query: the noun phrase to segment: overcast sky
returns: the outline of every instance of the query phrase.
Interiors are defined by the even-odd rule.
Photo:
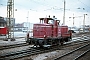
[[[14,2],[15,8],[13,8],[18,10],[16,11],[14,11],[14,16],[16,20],[16,24],[17,23],[27,22],[27,16],[29,17],[28,20],[28,22],[35,23],[39,22],[39,18],[48,16],[49,15],[52,17],[54,14],[57,18],[58,19],[61,21],[62,24],[63,18],[63,10],[64,0],[14,0]],[[74,22],[75,26],[79,26],[83,24],[83,18],[84,18],[83,15],[85,14],[89,14],[86,16],[85,23],[86,24],[88,24],[86,25],[90,24],[90,0],[66,0],[66,6],[65,10],[66,8],[65,13],[66,11],[65,18],[65,24],[71,26],[73,25],[73,19],[68,17],[73,17],[73,13],[75,18],[76,17],[74,20]],[[4,16],[5,17],[7,16],[6,11],[7,13],[7,6],[6,8],[7,2],[7,0],[0,0],[0,16]],[[78,16],[82,16],[82,17],[78,17]],[[79,8],[81,9],[76,9]]]

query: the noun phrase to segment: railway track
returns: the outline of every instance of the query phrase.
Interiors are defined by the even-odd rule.
[[[0,46],[0,50],[8,49],[18,47],[27,46],[29,44],[23,43],[19,43],[21,44],[16,44],[10,45]]]
[[[76,60],[80,58],[87,53],[90,52],[90,49],[86,50],[86,51],[82,53],[73,60]]]
[[[21,44],[16,44],[3,46],[0,46],[0,50],[8,49],[18,47],[27,46],[29,44],[23,43],[19,43]],[[76,37],[72,39],[73,40],[67,43],[77,42],[79,42],[75,40],[79,40],[81,43],[81,41],[90,39],[89,37],[83,37],[85,38],[80,37]],[[65,44],[67,44],[66,42]]]
[[[69,55],[70,57],[70,54],[73,54],[74,56],[74,53],[81,49],[85,49],[87,46],[90,46],[90,41],[88,40],[90,40],[89,36],[85,36],[81,38],[79,36],[78,39],[76,38],[72,40],[78,40],[71,43],[70,42],[66,44],[65,44],[63,48],[71,46],[78,45],[86,43],[86,45],[81,46],[69,52],[67,52],[67,53],[60,56],[54,59],[55,60],[66,60],[66,59],[69,60],[67,59],[72,60],[76,60],[80,58],[87,53],[90,52],[90,49],[87,49],[83,52],[79,54],[79,55],[72,59],[69,59],[69,57],[66,57]],[[87,43],[88,43],[88,44],[87,45]],[[73,56],[71,56],[71,57],[72,57]],[[89,48],[90,48],[90,47],[89,47]],[[64,59],[63,59],[63,58],[64,58]]]
[[[72,41],[64,43],[64,46],[61,47],[68,47],[69,45],[72,46],[81,44],[90,42],[89,40],[90,40],[89,36],[84,36],[86,37],[81,38],[83,37],[76,37],[72,39]]]
[[[81,44],[85,43],[90,42],[90,40],[89,42],[90,38],[85,38],[85,39],[78,37],[80,38],[76,38],[69,42],[65,43],[64,42],[64,47],[70,46],[69,45],[69,44],[73,45],[71,46]],[[74,40],[75,40],[75,41],[74,42]]]
[[[67,44],[63,47],[59,46],[57,48],[57,46],[49,48],[51,49],[46,49],[36,48],[32,47],[26,50],[23,50],[15,52],[6,53],[2,55],[0,55],[0,59],[3,60],[7,59],[5,60],[9,59],[7,60],[13,59],[17,59],[28,56],[39,54],[43,53],[48,52],[54,51],[59,49],[64,48],[67,46],[78,45],[76,44],[80,45],[82,43],[88,43],[88,41],[83,41],[80,43],[81,42],[76,42],[68,44]]]
[[[90,48],[90,43],[86,44],[75,49],[70,51],[71,52],[68,52],[54,59],[55,60],[67,60],[65,59],[70,60],[76,60],[83,56],[85,54],[90,51],[90,49],[86,49],[88,50],[85,49],[86,47]],[[81,53],[79,53],[79,55],[75,57],[74,54],[76,54],[76,52],[82,50],[80,49],[83,49],[87,50]],[[73,58],[73,56],[74,56],[74,57]]]
[[[71,42],[71,43],[66,43],[64,47],[58,46],[58,47],[52,47],[50,49],[46,49],[46,50],[45,49],[35,48],[34,47],[31,47],[28,49],[26,50],[17,51],[17,52],[10,52],[10,53],[5,53],[5,54],[0,55],[0,60],[5,60],[6,59],[7,60],[7,59],[10,60],[10,59],[19,59],[19,58],[26,57],[26,56],[36,55],[36,54],[41,54],[41,53],[49,52],[57,50],[60,48],[61,49],[61,48],[64,48],[65,46],[79,45],[79,44],[88,43],[88,41],[87,41],[89,38],[87,39],[86,37],[85,40],[84,39],[79,41],[75,41],[73,43]],[[17,45],[18,47],[21,47]],[[10,47],[10,48],[13,48],[13,47]],[[6,49],[5,47],[4,49]],[[77,38],[76,38],[77,39]],[[79,39],[80,39],[80,38]],[[14,46],[15,46],[15,45]],[[21,45],[22,46],[22,45]]]
[[[51,47],[50,49],[46,49],[36,48],[32,47],[26,50],[19,51],[10,53],[5,53],[7,54],[0,55],[0,60],[7,60],[8,59],[9,60],[16,59],[28,56],[39,54],[47,52],[50,52],[58,49],[57,46],[53,46],[55,47]]]

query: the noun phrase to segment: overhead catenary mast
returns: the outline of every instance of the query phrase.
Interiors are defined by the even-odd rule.
[[[63,19],[63,25],[65,25],[65,4],[66,4],[65,0],[64,1],[64,8]]]
[[[13,25],[14,19],[14,0],[8,0],[7,5],[7,21],[6,19],[7,23],[8,30],[7,33],[8,31],[7,39],[14,40],[15,40],[14,37],[14,23]]]

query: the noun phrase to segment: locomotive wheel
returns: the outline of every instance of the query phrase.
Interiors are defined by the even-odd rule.
[[[31,44],[31,40],[30,39],[29,44]]]
[[[44,41],[42,40],[37,41],[40,43],[38,43],[40,47],[43,47],[44,43]]]
[[[61,45],[63,45],[64,41],[63,42],[64,38],[63,37],[60,41]]]
[[[59,39],[58,44],[59,47],[61,44]]]
[[[68,42],[69,40],[69,38],[65,38],[65,42]]]
[[[61,42],[61,46],[62,46],[64,42]]]

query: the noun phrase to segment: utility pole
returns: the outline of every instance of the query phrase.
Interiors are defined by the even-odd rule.
[[[65,25],[65,4],[66,4],[65,0],[64,1],[64,8],[63,19],[63,25]]]
[[[75,18],[73,13],[73,28],[74,26],[74,18]]]
[[[8,0],[7,5],[7,22],[8,32],[7,30],[8,34],[7,39],[14,40],[15,40],[14,37],[14,23],[13,25],[14,19],[14,0]]]
[[[84,14],[83,25],[83,32],[85,32],[85,15],[86,15],[88,14]]]
[[[73,15],[73,17],[69,17],[69,18],[73,18],[73,28],[75,25],[74,20],[75,18],[84,17],[82,16],[74,16],[74,12]]]
[[[69,17],[69,18],[73,18],[73,28],[74,26],[74,18],[75,18],[73,13],[73,17]]]
[[[27,29],[27,33],[28,33],[29,23],[28,24],[29,16],[29,10],[27,13],[27,27],[26,25]]]

